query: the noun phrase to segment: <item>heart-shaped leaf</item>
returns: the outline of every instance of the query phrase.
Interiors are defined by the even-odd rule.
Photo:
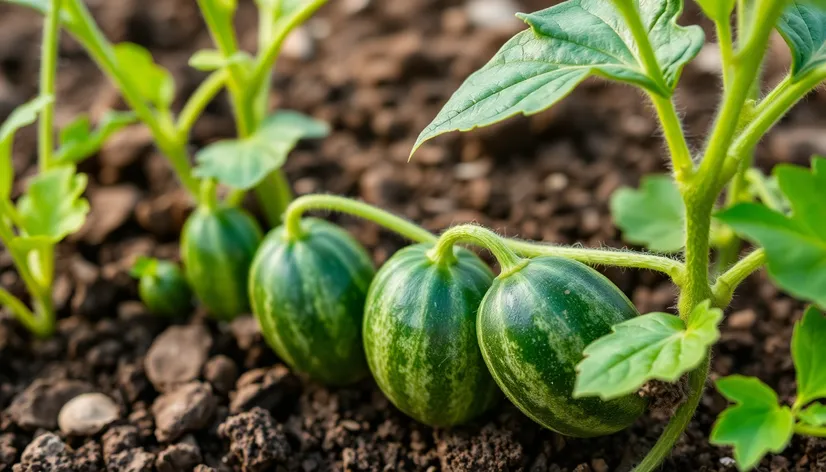
[[[431,124],[422,131],[414,145],[413,152],[424,142],[441,134],[456,130],[465,131],[495,123],[518,114],[531,115],[547,109],[563,98],[587,77],[594,75],[636,85],[663,96],[671,95],[684,65],[698,53],[705,37],[699,27],[681,27],[675,23],[683,5],[680,0],[653,0],[637,2],[641,18],[656,55],[663,77],[649,77],[643,67],[635,41],[621,14],[609,0],[569,0],[563,3],[535,13],[517,15],[529,25],[531,29],[519,33],[506,43],[485,66],[471,75],[452,96]]]
[[[324,123],[297,112],[289,111],[281,111],[267,118],[257,132],[245,139],[219,141],[204,148],[195,156],[198,166],[195,170],[195,175],[204,178],[214,178],[225,184],[238,189],[249,189],[254,187],[270,173],[283,165],[289,153],[302,138],[323,138],[329,134],[329,127]]]
[[[687,326],[679,317],[665,313],[650,313],[613,326],[612,333],[596,340],[584,349],[585,358],[577,367],[578,373],[574,390],[574,396],[598,396],[605,400],[616,398],[635,392],[647,381],[655,379],[673,382],[686,372],[696,368],[705,356],[709,348],[720,336],[718,326],[723,316],[722,311],[711,307],[708,300],[694,308]]]

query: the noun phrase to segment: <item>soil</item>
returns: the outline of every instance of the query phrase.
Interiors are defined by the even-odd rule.
[[[429,428],[410,420],[391,406],[370,379],[349,388],[330,389],[291,373],[263,343],[253,319],[246,315],[228,324],[214,322],[198,310],[174,320],[150,316],[139,302],[128,268],[138,254],[177,259],[177,235],[191,207],[144,128],[134,126],[116,136],[98,155],[80,166],[91,177],[87,194],[93,206],[86,228],[60,246],[55,298],[60,313],[59,334],[48,340],[33,340],[7,314],[0,319],[0,470],[28,471],[331,470],[507,470],[600,472],[629,469],[657,439],[667,418],[651,413],[620,434],[589,440],[566,438],[539,427],[506,402],[473,423],[449,430]],[[321,192],[354,196],[399,213],[435,231],[463,222],[479,222],[507,235],[567,244],[624,246],[607,210],[609,195],[621,185],[636,185],[642,174],[666,171],[661,140],[650,109],[640,93],[630,88],[591,80],[553,110],[462,135],[447,135],[422,148],[410,164],[406,158],[415,137],[468,74],[483,63],[521,25],[496,9],[537,10],[547,2],[431,0],[380,1],[342,0],[331,3],[289,42],[274,78],[273,106],[295,109],[328,121],[336,131],[324,142],[301,144],[285,168],[297,194]],[[794,390],[794,373],[788,349],[792,326],[803,306],[780,292],[760,273],[738,291],[714,355],[713,378],[735,373],[760,376],[787,400]],[[109,39],[142,43],[174,74],[179,98],[188,96],[203,76],[185,66],[191,52],[211,46],[194,2],[188,0],[110,1],[88,1]],[[3,4],[0,8],[0,119],[36,92],[40,20],[30,12]],[[64,125],[79,112],[88,112],[95,121],[107,107],[123,107],[116,92],[73,41],[66,36],[61,44],[58,125]],[[758,152],[759,165],[768,169],[778,161],[807,165],[812,152],[826,152],[826,93],[815,93],[772,132]],[[662,469],[679,471],[735,470],[729,449],[709,446],[707,433],[726,401],[709,388],[695,418]],[[678,100],[693,146],[697,147],[713,116],[719,86],[712,47],[686,69]],[[673,309],[674,289],[657,274],[610,269],[605,271],[643,312]],[[765,458],[759,470],[826,471],[826,440],[795,439],[785,453]],[[370,249],[378,265],[406,242],[366,222],[329,214]],[[193,132],[194,148],[234,133],[230,109],[223,98],[212,104]],[[68,400],[93,391],[110,397],[100,412],[66,415],[58,429],[58,413]],[[16,139],[14,164],[18,177],[34,173],[35,131],[27,128]],[[251,2],[242,2],[238,17],[241,44],[250,50],[255,42],[255,12]],[[0,283],[26,297],[6,253],[0,252]],[[780,40],[767,67],[767,81],[778,81],[789,60]],[[690,5],[684,21],[701,21]],[[651,390],[681,398],[655,384]]]

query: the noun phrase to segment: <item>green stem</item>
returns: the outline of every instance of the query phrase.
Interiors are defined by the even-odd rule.
[[[673,101],[652,93],[650,96],[654,105],[663,129],[663,133],[671,156],[674,169],[675,177],[678,182],[683,182],[692,175],[694,168],[694,164],[685,137],[680,119],[675,109]]]
[[[50,4],[45,16],[42,37],[42,49],[40,71],[40,96],[56,96],[56,81],[58,54],[61,6],[63,0],[50,0]],[[54,100],[43,107],[39,115],[38,132],[38,142],[39,168],[41,172],[49,169],[52,163],[54,148],[54,117],[55,109]]]
[[[734,57],[732,33],[730,21],[727,17],[726,20],[715,22],[721,56],[723,83],[727,91],[731,86],[731,79],[732,69],[734,62]]]
[[[227,79],[227,70],[221,69],[210,74],[198,87],[191,97],[187,100],[178,117],[176,127],[179,140],[183,142],[187,142],[190,131],[207,106],[223,88]]]
[[[794,432],[797,434],[802,435],[821,438],[826,438],[826,427],[817,427],[809,425],[802,423],[797,423],[794,428]]]
[[[715,281],[713,288],[714,298],[717,306],[724,307],[728,305],[732,299],[733,293],[742,282],[752,274],[764,266],[766,262],[766,256],[764,248],[759,248],[749,254],[735,264]]]
[[[644,68],[649,78],[653,79],[659,88],[662,96],[669,97],[673,93],[667,85],[657,60],[656,54],[648,36],[648,31],[643,23],[637,8],[637,2],[630,0],[618,0],[613,2],[620,12],[624,19],[634,38]]]
[[[300,239],[304,234],[300,224],[302,216],[305,212],[313,210],[324,210],[344,213],[368,220],[393,231],[415,242],[434,242],[439,238],[417,225],[393,214],[362,202],[343,197],[328,195],[307,195],[295,199],[288,207],[284,215],[285,233],[289,239]]]
[[[257,185],[254,190],[267,220],[271,227],[275,227],[281,224],[283,215],[293,198],[293,194],[288,181],[282,170],[276,170],[267,175],[262,182]]]
[[[521,269],[528,261],[520,257],[507,246],[501,237],[489,229],[476,225],[461,225],[452,228],[443,233],[434,246],[427,254],[434,263],[441,265],[451,265],[456,263],[454,248],[455,244],[462,242],[472,243],[478,246],[491,251],[500,265],[500,277],[506,276]]]
[[[763,204],[769,208],[780,213],[784,211],[782,202],[770,190],[766,185],[766,180],[758,169],[750,169],[746,174],[745,179],[752,190]]]
[[[41,324],[34,313],[20,300],[2,287],[0,287],[0,305],[6,306],[21,324],[23,324],[30,332],[37,333],[40,329]]]
[[[214,210],[218,208],[217,187],[217,182],[211,178],[201,179],[199,203],[210,210]]]
[[[654,446],[633,472],[652,472],[659,469],[660,465],[671,452],[674,446],[690,422],[702,398],[710,365],[710,359],[707,355],[701,366],[690,373],[688,379],[690,391],[689,396],[685,402],[679,407]]]
[[[682,285],[685,269],[684,264],[677,260],[661,256],[627,251],[604,249],[595,249],[576,247],[568,247],[511,239],[505,241],[507,246],[519,254],[526,257],[556,256],[575,260],[593,266],[609,266],[652,270],[667,274],[678,285]]]
[[[98,27],[82,0],[67,0],[67,8],[72,19],[69,30],[84,47],[99,67],[119,89],[125,101],[143,123],[149,128],[158,147],[169,160],[180,181],[193,198],[197,198],[199,191],[199,184],[193,175],[185,142],[180,141],[175,130],[164,127],[153,110],[144,99],[130,77],[118,65],[113,48]]]

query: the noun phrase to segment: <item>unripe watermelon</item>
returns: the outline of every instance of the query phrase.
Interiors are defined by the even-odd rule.
[[[435,426],[449,426],[466,422],[489,408],[501,394],[490,375],[479,350],[476,334],[476,317],[479,304],[493,281],[493,273],[473,252],[457,248],[455,263],[438,264],[426,255],[432,244],[417,244],[403,249],[390,258],[379,271],[370,288],[365,309],[364,342],[368,363],[375,379],[386,396],[402,411],[420,422]]]
[[[199,207],[188,219],[183,229],[181,239],[181,254],[187,278],[197,297],[216,318],[229,320],[240,314],[250,311],[247,286],[250,264],[262,238],[261,232],[258,225],[250,215],[241,209],[233,207],[224,207],[213,209]]]
[[[286,239],[284,226],[272,230],[265,239],[255,257],[250,274],[250,295],[253,310],[266,341],[283,360],[293,368],[327,384],[342,385],[355,382],[366,376],[368,371],[363,349],[361,331],[365,298],[374,273],[374,267],[368,254],[350,235],[335,225],[319,219],[304,219],[301,223],[303,231],[301,237],[294,240]]]
[[[171,317],[186,316],[192,309],[192,292],[183,273],[175,263],[169,261],[146,258],[140,258],[132,271],[133,275],[139,279],[138,286],[139,295],[141,300],[153,314]]]
[[[585,347],[598,338],[610,333],[613,325],[639,316],[636,309],[620,290],[605,277],[582,263],[558,257],[541,257],[532,260],[520,270],[496,279],[481,304],[478,320],[479,345],[490,371],[501,389],[514,404],[527,415],[542,425],[563,434],[578,437],[589,437],[610,434],[628,427],[645,409],[646,401],[634,394],[606,402],[596,397],[572,398],[576,375],[575,366],[582,360]]]

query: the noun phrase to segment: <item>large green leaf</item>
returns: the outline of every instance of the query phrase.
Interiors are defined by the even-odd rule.
[[[60,146],[54,159],[60,163],[75,164],[98,152],[109,137],[125,127],[137,121],[137,116],[132,112],[113,111],[109,110],[104,114],[97,128],[92,130],[88,116],[84,114],[80,115],[72,122],[60,131]]]
[[[685,243],[685,209],[680,192],[671,176],[647,176],[642,180],[639,190],[626,187],[618,189],[611,198],[611,212],[615,223],[623,232],[624,240],[645,246],[652,250],[662,252],[676,252],[682,249]]]
[[[195,156],[198,166],[195,170],[195,175],[204,178],[214,178],[225,184],[238,189],[248,189],[254,187],[271,172],[281,167],[285,161],[289,153],[302,138],[323,138],[329,134],[329,127],[324,123],[294,111],[281,111],[267,118],[258,131],[248,138],[219,141],[204,148]]]
[[[811,172],[803,168],[790,165],[778,165],[774,172],[781,190],[791,205],[792,215],[788,216],[758,204],[750,203],[739,204],[717,215],[719,219],[747,238],[758,243],[765,248],[769,273],[784,290],[798,297],[812,301],[822,307],[826,307],[826,217],[826,158],[814,158]]]
[[[175,87],[174,79],[169,71],[155,63],[149,51],[137,44],[125,42],[114,45],[115,55],[119,66],[124,74],[130,81],[140,91],[141,95],[157,107],[163,109],[168,108],[174,99]]]
[[[13,169],[11,155],[14,136],[19,129],[34,123],[38,115],[44,107],[53,102],[53,96],[40,96],[16,108],[0,126],[0,198],[4,199],[9,197],[13,181]]]
[[[78,230],[84,223],[85,217],[89,210],[89,203],[80,196],[85,189],[87,180],[85,174],[76,174],[73,166],[63,166],[40,173],[31,179],[26,193],[16,202],[21,221],[21,230],[24,236],[48,238],[52,243],[56,243],[68,235]]]
[[[708,300],[694,308],[687,326],[679,317],[665,313],[650,313],[616,325],[612,328],[613,332],[591,343],[584,351],[585,358],[577,367],[578,374],[574,390],[574,396],[598,396],[607,400],[635,392],[647,381],[655,379],[673,382],[686,372],[696,368],[705,356],[709,348],[720,336],[718,326],[723,317],[722,310],[711,308]]]
[[[798,0],[793,0],[784,12],[776,26],[791,50],[793,59],[792,68],[793,77],[798,78],[815,68],[826,64],[826,8],[811,3]]]
[[[681,0],[646,0],[637,2],[641,16],[664,76],[665,84],[647,75],[639,57],[639,53],[632,34],[612,2],[605,0],[570,0],[536,13],[519,15],[531,28],[519,33],[506,43],[487,64],[470,76],[453,95],[430,125],[425,128],[416,141],[413,151],[424,142],[436,136],[455,130],[465,131],[495,123],[520,113],[528,115],[545,110],[563,98],[588,76],[597,75],[639,86],[664,96],[671,95],[684,65],[698,53],[703,43],[703,31],[698,27],[680,27],[675,22],[682,8]]]
[[[714,426],[710,438],[713,444],[734,446],[734,456],[741,470],[748,470],[756,466],[767,452],[781,452],[789,442],[793,433],[794,418],[790,408],[778,405],[777,393],[756,378],[733,375],[717,381],[717,388],[725,397],[736,404],[723,411]]]
[[[798,403],[804,405],[814,400],[826,398],[826,318],[817,308],[811,307],[805,313],[803,319],[795,325],[792,341],[792,353],[797,375],[797,383]]]

